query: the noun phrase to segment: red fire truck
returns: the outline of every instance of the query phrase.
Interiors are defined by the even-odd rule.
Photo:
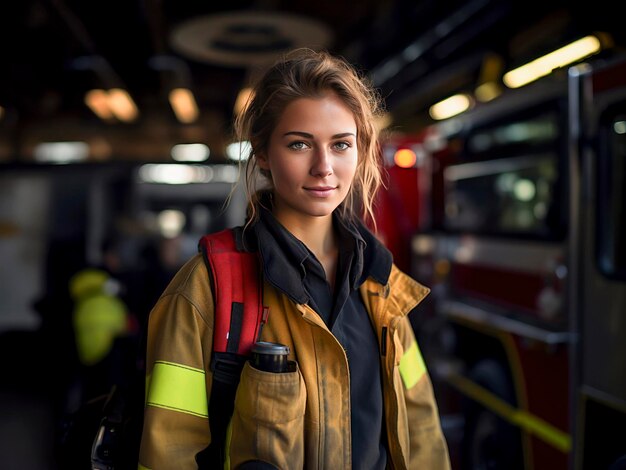
[[[443,423],[460,422],[458,447],[449,428],[448,434],[455,465],[462,469],[542,470],[626,468],[616,463],[626,452],[626,61],[612,59],[576,65],[522,88],[430,128],[413,141],[387,141],[386,153],[406,147],[420,155],[411,176],[417,185],[402,197],[423,197],[425,187],[429,194],[427,207],[422,207],[411,242],[411,274],[433,289],[428,302],[421,310],[415,327],[438,394]]]

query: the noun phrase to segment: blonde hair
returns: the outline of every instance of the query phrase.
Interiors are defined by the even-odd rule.
[[[343,217],[354,218],[360,213],[364,220],[370,219],[375,226],[373,207],[375,195],[382,181],[378,137],[374,119],[382,110],[380,97],[363,76],[344,59],[325,52],[302,48],[290,52],[269,68],[256,85],[249,101],[235,121],[235,130],[239,142],[250,141],[251,147],[243,172],[248,208],[249,223],[257,219],[262,193],[258,188],[259,172],[267,177],[258,166],[255,155],[267,152],[271,135],[287,105],[299,98],[319,98],[333,91],[353,113],[357,129],[358,164],[351,189],[346,198],[338,209]]]

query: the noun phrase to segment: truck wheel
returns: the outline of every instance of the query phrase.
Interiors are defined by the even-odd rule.
[[[524,466],[520,432],[518,428],[503,419],[475,401],[468,398],[464,401],[465,431],[462,448],[462,469],[467,470],[497,470],[501,469],[516,470],[523,470]],[[469,374],[471,380],[513,406],[517,406],[513,387],[504,366],[492,359],[485,359],[476,364]]]

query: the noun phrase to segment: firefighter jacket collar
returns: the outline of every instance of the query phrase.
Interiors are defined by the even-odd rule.
[[[253,246],[257,245],[263,260],[263,267],[265,278],[273,285],[285,293],[290,299],[299,304],[305,304],[309,302],[309,296],[304,287],[303,278],[305,274],[304,262],[309,257],[313,255],[307,247],[280,224],[268,209],[261,207],[259,220],[255,223],[252,230],[246,230],[246,246]],[[350,236],[354,238],[356,249],[355,258],[350,269],[350,284],[353,290],[359,288],[369,276],[384,286],[388,282],[392,264],[392,255],[360,221],[354,224],[344,220],[335,213],[333,220],[342,237]],[[252,236],[256,237],[256,242],[252,241]]]

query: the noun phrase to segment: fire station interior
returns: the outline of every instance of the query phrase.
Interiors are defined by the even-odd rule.
[[[220,2],[157,0],[127,1],[33,0],[3,3],[0,7],[0,348],[0,467],[7,470],[52,470],[135,467],[143,408],[145,335],[150,310],[178,268],[196,252],[200,236],[245,222],[245,196],[238,185],[239,159],[248,144],[234,139],[232,122],[249,93],[249,85],[280,55],[297,46],[328,50],[352,62],[380,93],[386,108],[377,124],[387,184],[378,195],[376,210],[380,236],[401,269],[430,288],[432,294],[409,315],[433,385],[453,470],[492,469],[626,469],[626,351],[619,340],[626,331],[626,228],[623,223],[626,188],[626,67],[618,66],[626,51],[626,31],[618,2],[487,0],[242,1]],[[114,308],[124,312],[124,325],[106,359],[84,368],[77,356],[77,313],[82,294],[94,282],[117,300]],[[125,456],[113,467],[93,467],[92,450],[114,383],[128,390],[116,453]],[[514,75],[529,63],[536,76]]]

